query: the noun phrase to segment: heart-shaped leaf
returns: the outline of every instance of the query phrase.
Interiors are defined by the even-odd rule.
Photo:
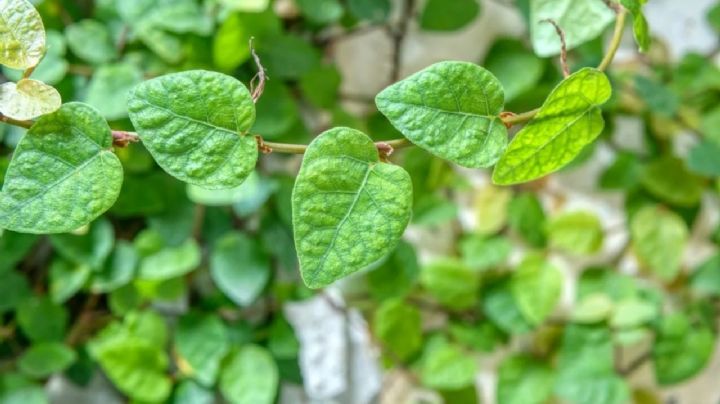
[[[257,159],[257,141],[247,133],[252,126],[255,118],[255,107],[248,89],[235,78],[219,73],[197,70],[162,76],[142,83],[131,92],[128,105],[130,117],[141,139],[160,166],[170,174],[183,181],[211,189],[238,187],[252,171]]]
[[[402,167],[380,162],[377,149],[370,138],[357,130],[346,128],[334,128],[318,136],[308,147],[292,194],[292,206],[295,243],[299,258],[301,274],[306,285],[311,288],[320,288],[378,261],[394,249],[410,219],[412,199],[412,184],[408,174]]]
[[[504,94],[501,84],[490,72],[475,64],[464,62],[447,61],[435,64],[387,88],[378,94],[375,101],[378,108],[402,134],[415,144],[442,158],[466,167],[477,168],[490,166],[496,162],[507,144],[507,131],[499,116],[504,104]]]
[[[493,182],[505,185],[529,181],[556,171],[573,160],[587,144],[591,143],[601,132],[605,125],[599,107],[608,100],[611,94],[610,84],[605,74],[595,68],[584,68],[565,79],[552,91],[535,117],[512,140],[493,172]]]
[[[81,103],[67,103],[55,112],[41,117],[21,140],[16,149],[8,169],[0,199],[0,227],[15,231],[33,233],[59,233],[72,231],[92,221],[112,206],[119,194],[123,178],[123,170],[120,162],[110,149],[112,145],[111,131],[107,123],[93,108]]]
[[[43,23],[39,14],[32,4],[26,0],[4,0],[0,5],[0,63],[14,69],[25,69],[37,65],[45,52],[45,33]]]
[[[11,82],[3,83],[0,87],[0,113],[9,117],[20,120],[29,120],[55,111],[60,108],[62,102],[60,94],[55,88],[40,81],[29,79],[23,79],[15,83]]]

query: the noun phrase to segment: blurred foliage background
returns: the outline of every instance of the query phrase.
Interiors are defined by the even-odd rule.
[[[677,52],[658,39],[645,54],[636,54],[628,25],[628,51],[609,71],[615,94],[604,110],[605,133],[561,173],[527,184],[503,188],[490,185],[488,173],[457,168],[416,147],[396,152],[391,159],[412,174],[415,212],[404,242],[380,265],[315,293],[305,288],[299,278],[291,230],[290,196],[300,157],[275,153],[262,157],[255,173],[236,190],[211,191],[179,182],[162,171],[139,142],[117,150],[126,174],[119,201],[105,216],[75,233],[39,237],[4,231],[0,237],[0,403],[86,402],[185,403],[411,402],[585,403],[716,403],[720,396],[716,382],[686,391],[672,389],[702,373],[716,352],[720,289],[718,178],[720,174],[720,79],[716,44],[707,53]],[[377,140],[402,137],[373,106],[374,92],[416,70],[417,54],[441,58],[446,50],[417,46],[419,37],[447,38],[468,31],[493,33],[481,57],[470,51],[463,59],[483,65],[504,83],[508,111],[522,112],[539,106],[562,76],[557,58],[535,56],[527,33],[511,38],[494,34],[507,21],[528,25],[530,1],[420,0],[34,0],[48,32],[48,53],[32,76],[58,88],[64,101],[81,100],[97,108],[115,129],[133,130],[126,109],[127,92],[143,80],[171,72],[198,69],[221,71],[248,83],[257,74],[249,43],[251,38],[269,77],[252,131],[273,142],[305,143],[332,125],[361,129]],[[600,32],[570,51],[571,70],[599,64],[607,37]],[[0,124],[0,181],[24,129]],[[682,7],[702,9],[702,24],[720,31],[720,6],[688,0]],[[365,49],[378,43],[382,37],[382,52],[350,52],[342,44],[357,40]],[[491,9],[514,17],[490,22],[482,16]],[[3,68],[1,79],[18,80],[23,72]],[[360,72],[352,67],[355,57],[358,65],[374,67]]]

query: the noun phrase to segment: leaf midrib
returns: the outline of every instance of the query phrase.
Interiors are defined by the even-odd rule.
[[[238,126],[235,130],[219,126],[218,126],[206,121],[202,121],[188,116],[181,115],[177,113],[166,107],[155,104],[151,102],[145,98],[141,98],[142,101],[148,105],[159,109],[164,111],[177,118],[186,120],[224,132],[235,135],[240,135],[244,136],[248,131],[250,129],[241,132]]]
[[[424,108],[433,111],[454,115],[467,116],[472,117],[489,119],[493,119],[497,117],[496,115],[488,115],[466,112],[460,111],[456,111],[444,109],[423,104],[419,104],[401,101],[397,101],[387,98],[384,99],[392,103],[404,105],[414,107]]]

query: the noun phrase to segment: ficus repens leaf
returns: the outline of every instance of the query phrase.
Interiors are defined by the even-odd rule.
[[[504,95],[501,84],[490,72],[479,66],[466,62],[447,61],[435,64],[387,88],[378,94],[375,101],[378,108],[402,134],[412,142],[437,156],[470,168],[487,167],[495,163],[507,144],[507,130],[498,116],[503,109]]]
[[[45,46],[46,38],[43,23],[39,14],[32,4],[26,0],[3,0],[0,4],[0,63],[12,68],[24,69],[38,65],[45,52]]]
[[[255,121],[255,108],[248,89],[235,78],[220,73],[196,70],[165,75],[142,83],[131,92],[128,103],[130,117],[143,142],[160,166],[173,176],[186,182],[212,189],[234,187],[243,182],[255,166],[258,151],[255,138],[247,133]]]
[[[357,130],[342,127],[329,130],[317,137],[308,147],[293,190],[292,199],[293,229],[301,274],[306,285],[311,288],[320,288],[376,262],[392,251],[397,244],[410,219],[412,198],[412,185],[409,175],[403,168],[379,161],[378,150],[370,138]]]
[[[41,115],[56,111],[61,105],[61,96],[55,88],[40,81],[29,79],[22,79],[16,83],[10,82],[0,84],[0,113],[9,117],[20,120],[27,120],[35,118]]]
[[[41,117],[21,140],[17,147],[7,172],[0,198],[0,227],[11,230],[32,233],[59,233],[71,231],[90,222],[111,207],[119,194],[123,178],[123,171],[120,162],[111,150],[112,136],[107,123],[92,107],[81,103],[67,103],[55,112]]]
[[[495,167],[492,179],[497,184],[506,185],[529,181],[556,171],[573,160],[587,144],[591,143],[602,131],[604,124],[599,107],[607,101],[611,94],[610,83],[603,72],[592,68],[584,68],[565,79],[552,91],[536,115],[513,139]]]

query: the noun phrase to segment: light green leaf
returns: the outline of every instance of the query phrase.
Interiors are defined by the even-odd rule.
[[[689,170],[698,174],[711,177],[720,177],[720,161],[716,158],[720,153],[720,144],[714,141],[708,140],[702,140],[691,149],[687,157],[687,165]]]
[[[48,404],[49,402],[44,389],[42,385],[34,383],[27,379],[19,373],[5,372],[0,376],[0,401],[4,404]]]
[[[68,314],[65,308],[52,302],[48,297],[39,297],[35,296],[26,300],[18,306],[16,319],[18,324],[25,335],[33,342],[41,342],[60,341],[64,338],[68,320]]]
[[[646,300],[639,298],[629,298],[617,302],[612,316],[609,321],[609,325],[615,329],[622,328],[631,328],[644,325],[655,319],[659,314],[658,309],[655,304]]]
[[[599,107],[607,101],[611,94],[611,86],[605,74],[594,68],[584,68],[565,79],[552,91],[536,115],[512,140],[497,164],[493,173],[493,183],[505,185],[529,181],[554,172],[572,161],[581,151],[599,135],[603,128],[604,124]]]
[[[163,402],[169,395],[171,391],[171,382],[169,377],[166,373],[168,365],[167,354],[160,348],[150,345],[145,342],[130,338],[126,338],[110,345],[101,350],[97,359],[104,372],[119,390],[135,400],[146,402]]]
[[[477,371],[476,359],[471,355],[466,354],[458,346],[447,343],[443,343],[435,347],[430,347],[430,351],[425,353],[422,359],[420,374],[423,385],[435,389],[457,390],[472,385]]]
[[[553,374],[551,369],[544,363],[538,361],[526,356],[517,355],[506,358],[500,366],[498,377],[498,388],[497,396],[498,404],[545,404],[552,393],[553,379]]]
[[[133,279],[139,260],[138,250],[130,243],[124,240],[120,240],[116,243],[114,251],[101,270],[94,273],[90,284],[90,289],[95,293],[107,293],[117,289],[129,283]]]
[[[109,62],[117,57],[117,51],[109,31],[107,27],[102,23],[96,20],[86,19],[68,26],[65,31],[68,46],[74,54],[90,63],[99,64]]]
[[[509,239],[502,236],[487,238],[476,235],[471,235],[461,240],[459,245],[463,262],[469,267],[476,271],[485,271],[501,265],[507,260],[513,248],[513,246]]]
[[[50,296],[54,303],[62,304],[78,292],[82,288],[89,277],[91,271],[89,267],[84,265],[74,265],[63,260],[55,260],[49,269],[50,285]]]
[[[664,317],[660,322],[655,343],[652,350],[652,357],[654,365],[656,380],[661,385],[671,385],[684,381],[696,374],[705,367],[713,353],[715,342],[715,338],[711,330],[699,324],[691,324],[689,319],[681,313],[677,313]]]
[[[316,24],[325,25],[335,22],[343,16],[344,11],[343,7],[338,0],[295,0],[303,16],[308,20]]]
[[[26,0],[5,0],[0,9],[0,63],[12,68],[25,69],[37,65],[44,56],[46,36],[41,16],[30,2]]]
[[[546,233],[545,229],[546,223],[546,217],[542,206],[537,196],[531,193],[522,193],[512,200],[508,208],[508,220],[510,228],[521,235],[527,243],[534,247],[544,247],[546,243]]]
[[[69,67],[69,64],[65,57],[66,51],[66,45],[64,36],[59,31],[47,30],[47,49],[45,55],[32,72],[32,78],[43,82],[50,85],[58,84],[65,76]],[[22,79],[23,71],[7,67],[3,67],[2,71],[5,76],[12,81],[18,81]]]
[[[220,390],[224,398],[234,404],[273,404],[277,393],[279,378],[278,369],[270,353],[263,348],[255,345],[246,345],[229,356],[221,374],[219,385]]]
[[[444,0],[428,0],[420,15],[420,25],[422,29],[432,31],[454,31],[463,28],[474,20],[478,15],[480,11],[480,5],[477,0],[454,0],[450,1]]]
[[[553,25],[543,21],[549,19],[554,20],[564,32],[566,41],[567,49],[572,49],[599,36],[614,19],[614,13],[600,0],[530,0],[530,35],[535,53],[542,57],[558,55],[561,49],[561,43]]]
[[[545,63],[530,51],[525,49],[521,41],[506,39],[502,39],[494,43],[483,64],[485,68],[492,72],[500,82],[504,90],[506,102],[509,102],[526,92],[530,90],[537,84],[541,77],[545,68]]]
[[[12,230],[33,233],[59,233],[72,231],[90,222],[112,206],[120,191],[123,175],[121,163],[111,151],[112,137],[107,122],[92,108],[82,103],[68,103],[52,114],[42,116],[21,140],[16,149],[5,179],[3,190],[0,194],[0,227]]]
[[[385,22],[389,17],[392,6],[390,0],[348,0],[347,5],[349,12],[355,17],[360,20],[365,20],[376,23]]]
[[[480,281],[478,274],[474,272],[462,262],[458,260],[449,258],[436,261],[422,268],[420,276],[420,283],[429,293],[443,305],[453,309],[467,309],[475,305],[478,299],[478,292]]]
[[[335,128],[320,134],[308,147],[292,194],[293,227],[296,247],[299,257],[301,274],[306,285],[311,288],[320,288],[376,262],[394,249],[410,219],[412,199],[412,187],[410,178],[406,171],[400,167],[379,161],[378,151],[371,139],[359,131],[347,128]]]
[[[715,297],[720,295],[720,254],[716,254],[705,261],[693,271],[690,283],[691,289],[702,297],[709,296]],[[0,285],[3,283],[0,280]]]
[[[247,133],[255,120],[255,108],[249,92],[244,85],[232,77],[219,73],[196,70],[162,76],[142,83],[129,96],[130,117],[141,139],[161,167],[178,179],[208,188],[228,188],[240,185],[252,171],[257,159],[257,141]]]
[[[440,157],[466,167],[488,167],[496,162],[507,144],[507,130],[498,116],[503,108],[504,96],[501,84],[490,72],[472,63],[448,61],[435,64],[383,90],[375,99],[377,107],[403,135],[415,144]]]
[[[683,253],[688,237],[688,230],[684,221],[674,212],[656,206],[647,206],[636,212],[631,221],[631,233],[633,249],[641,263],[652,271],[663,281],[672,281],[680,270],[680,266]]]
[[[621,4],[631,12],[633,17],[633,31],[636,43],[637,43],[640,51],[645,53],[649,48],[651,39],[647,22],[642,12],[642,7],[646,2],[648,0],[621,0]]]
[[[578,255],[595,253],[601,248],[603,240],[603,235],[602,224],[596,215],[590,212],[580,211],[576,211],[563,214],[553,218],[548,224],[547,231],[551,247],[560,249]]]
[[[87,89],[86,99],[87,103],[96,107],[101,114],[109,120],[117,120],[127,117],[127,102],[130,91],[143,80],[143,76],[142,72],[135,64],[124,63],[109,64],[100,66],[94,73]]]
[[[540,256],[529,256],[524,259],[513,275],[511,283],[512,292],[518,307],[527,320],[531,323],[537,325],[541,324],[554,309],[560,299],[562,291],[563,277],[559,270],[546,261]]]
[[[213,39],[212,55],[214,63],[222,71],[232,71],[250,58],[250,48],[249,43],[251,36],[261,41],[266,37],[280,34],[280,19],[271,11],[260,13],[231,13],[218,28]],[[248,0],[239,0],[243,2]]]
[[[0,113],[11,118],[22,120],[29,120],[55,111],[60,108],[62,102],[61,97],[57,90],[53,87],[36,80],[30,79],[22,79],[16,83],[10,82],[0,84]]]
[[[204,315],[196,313],[190,313],[180,318],[175,335],[175,345],[178,358],[178,366],[181,373],[198,381],[201,385],[209,387],[213,385],[219,373],[221,360],[229,350],[229,340],[225,326],[217,315]]]
[[[270,5],[270,0],[220,0],[220,3],[231,9],[242,11],[255,12],[261,12],[268,8],[269,3]]]
[[[181,276],[193,270],[200,264],[201,258],[201,251],[195,240],[189,239],[178,247],[168,247],[157,253],[143,259],[141,262],[138,273],[138,278],[146,280],[165,280]]]
[[[34,378],[44,378],[56,373],[64,370],[75,361],[77,356],[75,351],[60,343],[54,342],[48,343],[41,343],[30,347],[20,358],[18,362],[19,369],[25,374]]]
[[[111,252],[115,241],[115,237],[113,225],[105,217],[93,222],[85,234],[59,234],[50,236],[50,241],[57,253],[69,261],[79,265],[84,265],[94,270],[98,270],[103,266],[106,259]]]
[[[583,324],[599,322],[605,320],[612,313],[613,307],[613,303],[609,296],[603,293],[593,293],[584,297],[577,303],[573,309],[572,316],[572,321]]]
[[[259,242],[240,233],[232,232],[218,240],[212,252],[210,268],[213,280],[219,289],[234,302],[241,306],[247,306],[254,302],[262,292],[270,278],[271,270],[269,258],[262,250]]]
[[[513,195],[512,190],[508,188],[498,187],[489,184],[476,192],[473,204],[476,219],[475,232],[480,235],[491,235],[497,233],[506,225],[507,221],[508,206]]]
[[[700,201],[704,189],[703,182],[700,178],[689,172],[685,164],[681,159],[668,155],[654,160],[647,165],[641,175],[640,181],[644,188],[654,196],[675,206],[688,207],[696,206]]]
[[[519,308],[516,300],[513,295],[512,284],[509,280],[504,279],[481,292],[483,310],[491,321],[508,334],[525,334],[533,329],[533,325],[525,317]]]
[[[184,380],[178,383],[174,393],[172,404],[213,404],[216,402],[213,390],[204,387],[191,380]]]
[[[422,345],[422,328],[420,312],[416,307],[407,304],[400,300],[386,300],[376,311],[373,321],[373,332],[382,344],[383,349],[393,354],[389,358],[397,358],[402,361],[408,359],[420,349]]]

